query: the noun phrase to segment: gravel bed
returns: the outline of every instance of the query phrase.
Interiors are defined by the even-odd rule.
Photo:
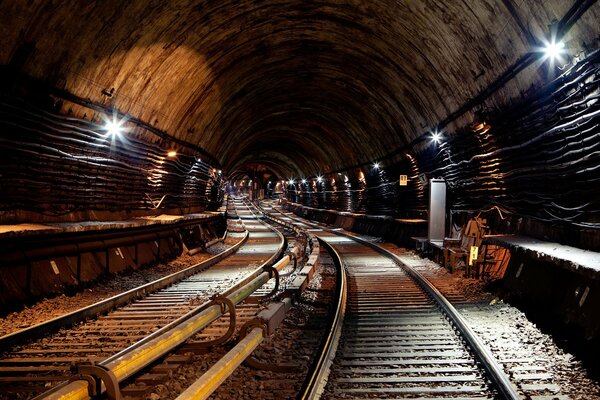
[[[549,385],[556,385],[557,389],[550,396],[546,393],[536,398],[536,392],[517,382],[517,387],[526,394],[526,398],[537,399],[600,399],[600,383],[590,377],[581,361],[564,349],[548,334],[541,331],[533,322],[529,321],[525,313],[495,297],[492,293],[485,291],[483,280],[464,278],[461,270],[451,274],[435,262],[398,248],[396,251],[406,263],[414,267],[440,288],[441,292],[447,296],[460,294],[461,301],[455,305],[476,333],[498,358],[507,359],[529,358],[535,361],[531,363],[552,376],[549,380],[539,380],[538,384]],[[512,377],[520,373],[519,368],[524,366],[518,363],[501,362],[507,374]],[[444,281],[444,286],[437,285],[437,281]]]
[[[301,301],[295,303],[286,315],[285,319],[273,336],[265,340],[253,354],[256,359],[275,365],[293,365],[294,372],[274,372],[253,369],[242,365],[213,393],[210,399],[217,400],[238,399],[242,400],[269,399],[293,399],[302,385],[309,366],[315,354],[321,338],[324,334],[324,328],[327,317],[324,304],[328,304],[335,285],[335,270],[330,260],[322,258],[310,284],[301,296]],[[174,399],[187,387],[193,383],[228,351],[235,343],[203,355],[196,355],[193,362],[182,366],[173,374],[173,378],[164,384],[157,385],[146,398],[153,400],[165,400]]]
[[[534,364],[541,367],[552,376],[551,383],[560,388],[549,398],[564,399],[600,399],[600,385],[589,377],[581,362],[558,346],[550,335],[541,332],[537,326],[528,320],[525,314],[516,308],[495,299],[488,303],[462,305],[457,307],[473,329],[490,349],[496,354],[502,354],[503,359],[510,358],[529,357],[535,360]],[[509,377],[515,375],[515,363],[504,363],[500,361]]]
[[[209,258],[213,255],[223,251],[241,239],[237,238],[226,238],[225,243],[218,243],[210,247],[206,253],[199,253],[193,256],[189,256],[184,254],[174,260],[151,267],[127,271],[121,274],[103,277],[80,291],[71,295],[63,294],[55,297],[43,299],[30,306],[24,305],[23,309],[12,312],[0,319],[0,337],[11,333],[71,312],[126,291],[179,271]]]

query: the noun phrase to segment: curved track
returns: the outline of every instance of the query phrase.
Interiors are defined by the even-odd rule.
[[[337,354],[327,356],[332,359],[327,385],[321,380],[321,387],[314,390],[322,393],[323,399],[356,398],[391,398],[406,397],[424,399],[447,398],[476,399],[498,397],[512,399],[520,398],[487,349],[483,348],[459,314],[452,316],[453,308],[436,289],[385,249],[362,239],[300,220],[291,214],[282,214],[280,219],[303,227],[331,246],[339,256],[346,271],[349,289],[346,311]]]
[[[16,347],[4,353],[0,359],[0,399],[29,398],[46,390],[71,375],[69,371],[72,364],[89,363],[100,363],[115,354],[135,346],[135,342],[147,340],[149,335],[155,334],[207,301],[212,295],[222,292],[247,279],[260,265],[274,262],[281,254],[285,242],[282,235],[257,219],[242,202],[236,202],[236,209],[243,226],[249,231],[248,240],[241,245],[236,253],[214,265],[210,269],[204,270],[166,288],[149,294],[143,298],[96,318],[25,345]],[[246,233],[229,233],[242,239]]]

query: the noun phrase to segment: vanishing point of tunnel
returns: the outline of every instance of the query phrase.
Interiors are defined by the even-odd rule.
[[[82,397],[165,399],[202,398],[514,398],[541,399],[600,398],[600,5],[594,0],[508,0],[238,1],[158,0],[100,1],[0,0],[0,398],[48,398],[44,391],[87,381]],[[178,322],[190,324],[212,306],[216,323],[231,324],[227,338],[217,339],[198,326],[182,342],[161,342],[138,368],[132,358],[163,333],[184,331]],[[442,339],[433,334],[447,323],[457,333],[464,322],[478,339]],[[258,335],[264,340],[233,366],[211,372]],[[68,355],[52,338],[73,338]],[[188,343],[202,335],[208,344]],[[156,323],[146,333],[143,319]],[[498,368],[487,365],[486,357],[497,360]],[[121,344],[113,340],[118,335],[130,338]],[[120,356],[131,364],[114,364]]]

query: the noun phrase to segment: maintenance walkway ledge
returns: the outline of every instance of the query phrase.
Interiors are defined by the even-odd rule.
[[[548,242],[525,236],[513,235],[492,235],[484,237],[484,242],[501,246],[507,248],[512,252],[521,252],[538,259],[556,264],[561,267],[587,276],[591,278],[598,278],[600,274],[600,253],[581,249],[553,242]]]
[[[156,216],[150,216],[138,217],[126,220],[108,221],[91,221],[69,222],[62,222],[38,224],[28,223],[0,225],[0,239],[30,236],[35,235],[93,231],[120,229],[128,229],[146,226],[171,224],[183,221],[207,219],[222,214],[222,212],[206,212],[202,213],[197,213],[178,215],[170,215],[164,214]]]

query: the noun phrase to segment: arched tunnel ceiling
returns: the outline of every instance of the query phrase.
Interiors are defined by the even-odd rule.
[[[573,3],[559,0],[518,2],[514,0],[448,1],[405,0],[292,2],[288,1],[152,1],[145,0],[80,2],[75,0],[58,2],[13,0],[0,3],[1,33],[0,63],[11,64],[26,74],[92,101],[111,105],[176,137],[205,149],[221,162],[226,172],[237,171],[247,163],[263,162],[280,176],[308,175],[370,161],[406,144],[450,114],[493,81],[532,48],[532,38],[546,37],[550,23],[563,17]],[[568,47],[579,48],[597,39],[598,4],[593,5],[566,36]],[[512,79],[488,105],[501,104],[545,77],[535,65]],[[101,92],[113,88],[115,93],[110,99]]]

